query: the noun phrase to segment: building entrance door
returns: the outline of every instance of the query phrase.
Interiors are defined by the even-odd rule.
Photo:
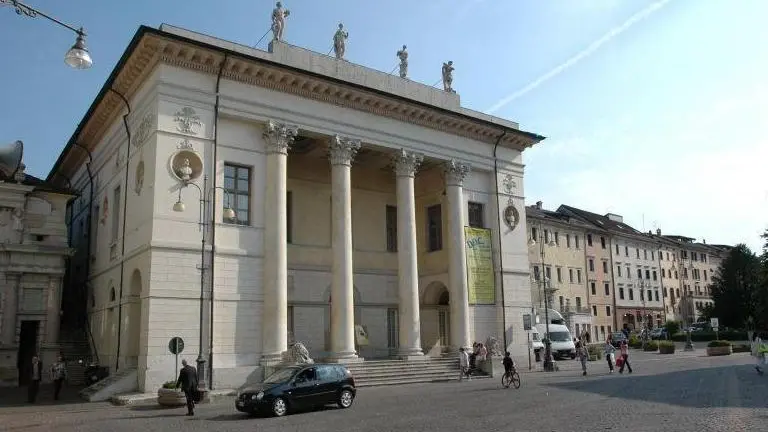
[[[31,372],[31,367],[32,357],[37,354],[39,321],[22,321],[21,325],[19,341],[19,348],[17,361],[19,374],[19,386],[28,385]]]

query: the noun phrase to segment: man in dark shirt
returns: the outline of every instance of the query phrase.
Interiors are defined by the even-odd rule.
[[[32,357],[32,365],[30,373],[30,378],[28,392],[28,399],[29,403],[35,403],[39,389],[40,383],[42,379],[43,366],[37,354]]]
[[[188,364],[186,360],[182,360],[182,368],[178,379],[176,385],[177,388],[181,388],[185,395],[188,412],[187,416],[194,416],[194,408],[198,384],[197,373],[196,369]]]
[[[510,372],[513,371],[514,367],[514,362],[511,358],[510,356],[510,352],[506,351],[508,352],[505,352],[505,356],[503,359],[503,365],[505,370],[505,374]]]

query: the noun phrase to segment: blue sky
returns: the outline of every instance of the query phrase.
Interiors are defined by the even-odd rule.
[[[338,21],[350,32],[346,57],[350,61],[388,72],[397,64],[395,53],[403,43],[409,45],[411,78],[431,85],[439,80],[442,61],[454,60],[454,83],[464,106],[518,121],[523,128],[549,137],[540,147],[525,152],[527,204],[540,200],[551,210],[563,202],[599,213],[616,212],[636,228],[683,234],[713,243],[745,242],[755,250],[761,246],[758,235],[768,227],[768,130],[763,126],[768,118],[768,56],[763,52],[768,40],[764,19],[768,14],[768,2],[760,0],[452,0],[365,2],[350,0],[285,0],[285,6],[292,11],[285,37],[291,43],[327,53]],[[0,77],[3,99],[0,109],[0,144],[20,139],[26,143],[25,161],[31,174],[45,176],[140,24],[155,26],[168,23],[252,46],[268,30],[272,1],[135,0],[128,2],[85,0],[27,0],[35,6],[67,22],[85,27],[95,66],[87,71],[76,71],[63,64],[63,55],[75,39],[70,33],[42,20],[17,16],[10,7],[0,7],[0,32],[4,39]]]

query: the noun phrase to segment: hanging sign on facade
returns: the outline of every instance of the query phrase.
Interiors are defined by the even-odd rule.
[[[468,287],[468,299],[470,304],[495,304],[496,299],[495,278],[493,267],[491,241],[491,232],[489,229],[465,227],[466,250]]]

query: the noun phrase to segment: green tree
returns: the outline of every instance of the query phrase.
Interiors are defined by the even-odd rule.
[[[768,330],[768,228],[761,236],[765,242],[763,246],[763,252],[760,258],[760,268],[758,276],[758,288],[754,296],[755,306],[755,319],[754,319],[756,328],[764,331]]]
[[[716,317],[714,305],[711,303],[706,303],[701,306],[696,306],[700,316],[699,321],[709,322],[712,317]]]
[[[725,259],[716,273],[712,278],[712,298],[714,302],[714,306],[710,312],[720,320],[721,325],[731,327],[741,328],[746,326],[750,316],[758,324],[764,316],[757,316],[762,307],[756,303],[761,296],[760,290],[761,286],[760,276],[762,264],[760,258],[756,255],[744,244],[739,244],[733,248]]]

